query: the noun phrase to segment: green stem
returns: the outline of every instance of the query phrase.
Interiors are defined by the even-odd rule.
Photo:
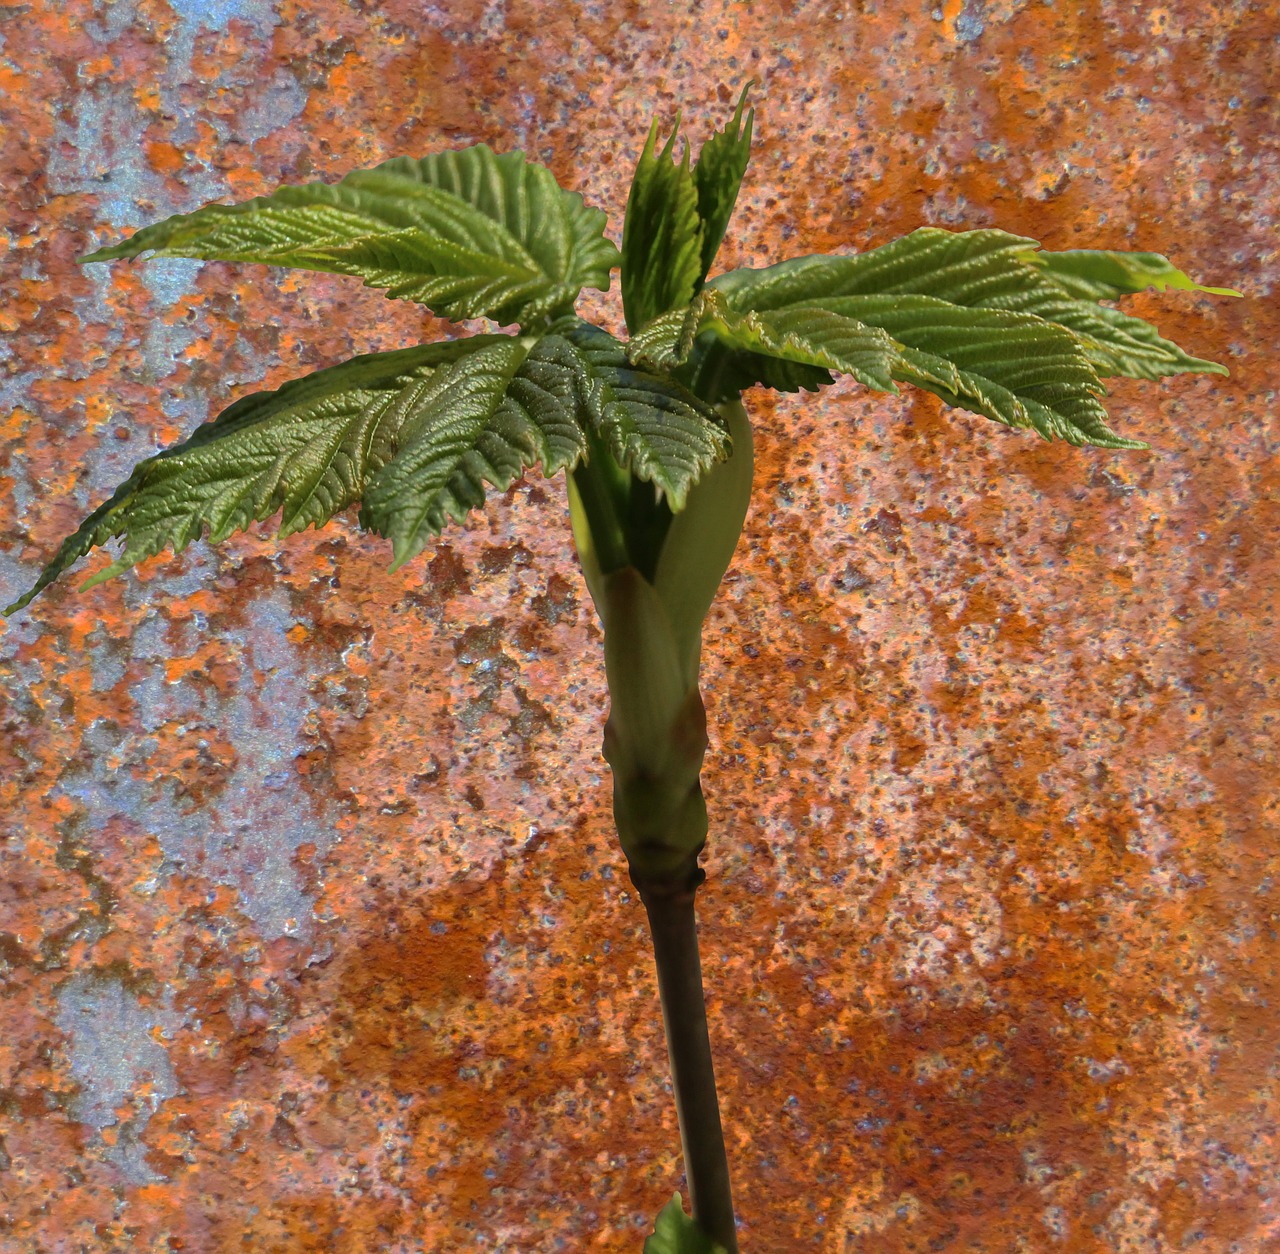
[[[706,873],[696,865],[696,854],[691,868],[666,881],[645,881],[631,875],[648,915],[653,942],[666,1037],[693,1216],[711,1238],[731,1254],[738,1254],[730,1179],[717,1098],[699,956],[694,899]]]
[[[631,564],[623,524],[629,492],[629,476],[617,466],[604,443],[593,431],[587,431],[588,457],[579,463],[571,473],[590,527],[591,539],[596,551],[596,559],[604,574]]]

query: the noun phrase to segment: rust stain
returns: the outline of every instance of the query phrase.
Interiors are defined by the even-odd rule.
[[[931,8],[715,5],[658,17],[645,5],[182,4],[98,10],[77,0],[14,13],[0,70],[5,358],[0,370],[0,576],[10,593],[129,469],[240,396],[351,356],[461,331],[343,278],[216,264],[74,264],[117,228],[442,146],[521,148],[622,223],[631,163],[654,110],[703,140],[749,76],[759,76],[755,158],[717,268],[874,245],[921,225],[1002,227],[1056,247],[1163,251],[1198,278],[1248,290],[1248,302],[1148,293],[1124,305],[1233,376],[1107,382],[1116,429],[1152,440],[1152,455],[1050,445],[910,393],[887,399],[842,383],[818,396],[747,396],[758,434],[756,494],[745,540],[707,627],[703,676],[713,744],[705,781],[714,823],[701,925],[721,1095],[747,1251],[1266,1250],[1280,1242],[1267,1182],[1276,1177],[1275,786],[1275,409],[1255,349],[1274,340],[1274,72],[1264,53],[1275,15],[1174,3],[1143,9],[946,0]],[[387,546],[347,520],[276,543],[267,525],[80,594],[76,576],[0,629],[0,957],[7,1019],[0,1055],[0,1248],[322,1251],[498,1248],[631,1250],[681,1177],[653,971],[609,823],[600,632],[569,543],[563,488],[531,476],[393,576]],[[65,1026],[68,989],[125,989],[130,1039],[173,1070],[140,1067]],[[585,315],[621,332],[617,288],[582,300]]]

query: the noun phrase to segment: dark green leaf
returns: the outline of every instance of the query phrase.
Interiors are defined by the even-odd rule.
[[[566,359],[566,341],[551,335],[529,347],[525,341],[503,336],[459,360],[448,370],[409,386],[400,402],[405,412],[395,457],[381,466],[364,487],[360,524],[392,539],[394,571],[419,553],[448,523],[485,504],[486,484],[503,491],[528,468],[541,461],[544,475],[573,464],[584,449],[583,435],[571,393],[577,361]]]
[[[533,323],[570,306],[583,286],[608,291],[611,269],[619,261],[616,247],[602,235],[606,215],[585,205],[580,195],[562,190],[549,170],[515,152],[499,155],[484,144],[414,160],[402,157],[346,175],[339,183],[281,187],[275,193],[234,205],[213,204],[141,229],[121,244],[95,251],[81,261],[104,261],[153,251],[155,255],[263,263],[358,276],[393,297],[419,301],[440,315],[454,319],[489,317],[500,323]]]
[[[779,391],[792,393],[802,391],[816,392],[834,381],[835,376],[827,369],[757,353],[730,349],[712,333],[698,337],[688,361],[673,371],[673,375],[699,395],[715,404],[738,398],[743,391],[758,384]]]
[[[628,361],[625,346],[602,329],[581,322],[567,336],[581,360],[580,400],[582,417],[600,434],[618,464],[663,491],[675,512],[683,508],[687,492],[705,470],[728,455],[730,444],[724,419],[709,405],[675,380]]]
[[[240,400],[182,443],[140,463],[128,480],[68,538],[28,593],[4,612],[21,608],[81,556],[115,536],[127,537],[120,557],[82,586],[92,586],[171,546],[178,553],[207,527],[213,542],[282,510],[281,536],[322,523],[350,504],[361,501],[360,523],[393,540],[393,570],[414,556],[448,523],[484,503],[487,484],[503,490],[526,469],[540,463],[545,475],[575,464],[588,447],[588,433],[600,439],[621,466],[660,489],[679,511],[692,484],[728,452],[729,439],[721,416],[678,383],[631,366],[619,341],[598,328],[567,317],[542,338],[493,335],[366,356]]]
[[[85,589],[116,575],[169,546],[178,554],[206,528],[214,542],[282,510],[280,536],[287,536],[310,525],[319,526],[361,497],[367,478],[395,455],[413,391],[488,344],[513,344],[509,337],[497,335],[365,355],[264,392],[241,398],[183,442],[141,462],[107,502],[97,508],[62,545],[30,591],[3,611],[7,614],[21,608],[79,558],[115,537],[125,536],[125,546],[115,561],[81,585]]]

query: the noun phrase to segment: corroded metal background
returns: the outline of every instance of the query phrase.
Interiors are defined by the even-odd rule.
[[[522,149],[621,223],[630,170],[651,116],[681,106],[699,143],[751,74],[759,77],[756,157],[719,266],[876,244],[923,224],[1003,227],[1056,247],[1148,249],[1248,300],[1152,293],[1127,303],[1193,352],[1227,363],[1232,375],[1110,384],[1113,425],[1153,442],[1150,454],[1050,445],[910,392],[900,401],[841,384],[816,397],[747,396],[758,427],[758,484],[747,536],[708,628],[704,688],[712,721],[710,880],[703,896],[704,961],[745,1251],[1261,1251],[1280,1247],[1276,1005],[1276,425],[1277,16],[1274,5],[1004,2],[645,5],[208,0],[39,1],[0,10],[1,212],[0,598],[26,587],[57,542],[146,455],[177,440],[238,396],[357,353],[460,332],[342,278],[169,260],[79,268],[74,259],[127,227],[383,160],[478,142]],[[277,545],[267,531],[161,558],[84,595],[67,582],[0,627],[0,1250],[631,1251],[681,1178],[647,938],[609,829],[600,635],[571,550],[562,485],[533,476],[394,576],[388,546],[344,521]],[[620,332],[617,285],[583,309]]]

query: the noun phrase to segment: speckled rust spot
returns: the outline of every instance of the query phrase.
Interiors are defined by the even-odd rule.
[[[1051,445],[906,391],[896,400],[841,383],[818,397],[749,393],[759,464],[747,534],[705,634],[712,839],[700,925],[722,1100],[746,1254],[1051,1251],[1252,1254],[1280,1247],[1276,1083],[1276,529],[1275,341],[1276,15],[1255,4],[742,5],[454,4],[42,0],[9,15],[0,63],[4,360],[0,377],[0,592],[6,601],[134,464],[244,395],[351,356],[462,331],[340,277],[172,260],[79,268],[75,258],[143,222],[404,155],[478,143],[523,150],[608,213],[618,241],[632,164],[654,110],[704,137],[755,75],[756,155],[717,269],[881,243],[921,225],[1006,228],[1054,247],[1149,249],[1249,300],[1147,293],[1124,305],[1232,376],[1107,381],[1114,428],[1153,442],[1151,454]],[[572,553],[562,486],[531,475],[393,576],[388,546],[344,520],[277,544],[268,528],[157,559],[82,595],[73,577],[0,627],[0,1250],[633,1252],[681,1177],[651,957],[609,825],[601,635]],[[586,315],[622,331],[617,288],[581,302]]]

